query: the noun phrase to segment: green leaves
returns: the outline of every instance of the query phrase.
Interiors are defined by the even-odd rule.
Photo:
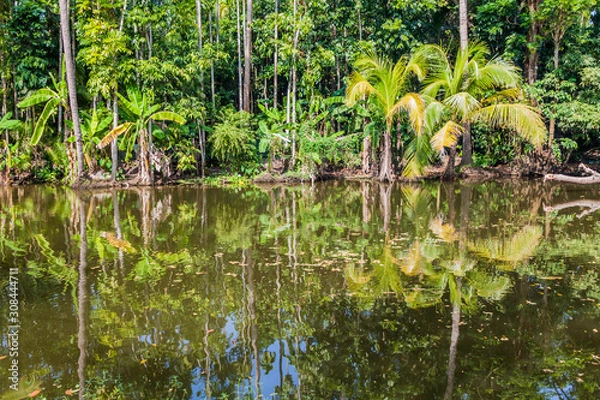
[[[18,108],[26,108],[34,106],[38,104],[44,103],[55,97],[56,97],[57,93],[52,90],[48,88],[40,89],[17,104]]]
[[[56,111],[57,106],[61,103],[61,99],[54,97],[49,100],[46,104],[36,123],[30,144],[34,146],[38,144],[46,127],[48,119],[53,116]]]
[[[185,124],[186,120],[180,115],[174,112],[166,111],[162,111],[160,112],[156,112],[149,117],[150,120],[159,121],[170,121],[175,122],[181,125]]]

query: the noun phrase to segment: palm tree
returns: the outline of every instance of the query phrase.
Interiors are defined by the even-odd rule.
[[[152,99],[148,97],[145,92],[143,95],[137,87],[129,87],[127,91],[128,98],[123,97],[121,94],[117,94],[121,103],[121,109],[128,121],[111,130],[100,142],[97,146],[100,150],[105,147],[121,134],[125,134],[134,128],[134,134],[129,142],[128,149],[128,153],[131,153],[136,138],[138,141],[139,185],[149,185],[153,184],[150,161],[150,139],[147,128],[152,121],[172,121],[182,125],[186,122],[184,118],[177,113],[168,111],[162,111],[160,105],[152,105]]]
[[[425,80],[426,85],[421,94],[431,103],[435,103],[436,115],[432,120],[436,128],[428,133],[432,135],[431,144],[435,150],[442,151],[444,147],[455,147],[458,138],[463,132],[463,126],[469,123],[480,121],[496,128],[506,128],[512,130],[536,146],[540,146],[545,142],[546,128],[539,111],[523,103],[520,86],[522,82],[518,68],[511,63],[499,58],[488,60],[489,51],[486,45],[481,43],[472,43],[469,47],[458,51],[453,66],[446,53],[439,46],[429,45],[420,50],[427,54],[432,64],[429,75]],[[450,157],[444,174],[452,176],[454,172],[454,159]]]
[[[422,117],[425,106],[424,102],[419,94],[408,91],[409,81],[412,76],[422,79],[425,75],[425,60],[420,53],[415,53],[411,59],[402,56],[394,65],[389,60],[383,59],[374,54],[368,54],[358,59],[355,64],[357,70],[351,75],[346,94],[346,102],[350,107],[358,101],[367,98],[371,99],[378,109],[385,122],[386,127],[383,137],[383,147],[379,177],[383,181],[389,181],[393,179],[391,144],[391,128],[395,118],[402,111],[407,111],[412,125],[415,131],[421,131],[422,125]]]

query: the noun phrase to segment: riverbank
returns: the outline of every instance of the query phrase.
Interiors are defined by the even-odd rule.
[[[377,176],[363,173],[360,169],[346,169],[324,171],[317,174],[302,172],[273,173],[265,171],[254,177],[244,176],[217,169],[209,170],[206,177],[176,176],[168,178],[158,178],[152,186],[189,185],[201,185],[214,187],[229,186],[241,187],[253,184],[292,184],[331,180],[377,180]],[[520,160],[492,167],[471,166],[463,167],[459,165],[461,159],[457,159],[456,174],[451,178],[444,175],[445,166],[440,163],[427,168],[423,176],[415,178],[409,178],[399,175],[394,175],[394,182],[412,182],[456,179],[477,182],[496,179],[542,177],[549,173],[577,176],[585,175],[578,167],[579,163],[560,164],[533,160]],[[104,177],[100,174],[83,179],[77,184],[71,186],[82,188],[123,188],[141,186],[137,175],[130,175],[116,181]],[[10,183],[0,182],[0,186],[17,186],[46,183],[55,184],[65,184],[61,181],[46,182],[31,174],[12,177]]]

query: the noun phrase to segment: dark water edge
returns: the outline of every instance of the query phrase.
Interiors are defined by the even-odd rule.
[[[600,393],[600,188],[557,185],[536,181],[499,181],[467,184],[430,182],[419,185],[332,181],[309,185],[235,189],[213,189],[187,186],[86,191],[47,186],[0,188],[0,282],[1,290],[0,393],[3,399],[26,398],[40,390],[36,398],[137,399],[267,398],[322,399],[442,399],[457,398],[596,399]],[[19,391],[10,389],[11,337],[11,276],[18,278],[18,339]]]

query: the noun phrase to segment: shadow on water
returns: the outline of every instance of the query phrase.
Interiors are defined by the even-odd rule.
[[[0,286],[8,288],[9,268],[19,269],[19,357],[20,385],[17,391],[0,386],[2,399],[26,398],[38,390],[49,399],[77,396],[85,399],[316,398],[362,399],[385,398],[594,398],[600,394],[600,258],[600,193],[599,189],[552,185],[537,181],[404,185],[367,182],[328,182],[310,186],[228,189],[178,187],[76,192],[51,186],[0,188]],[[3,328],[0,345],[0,380],[8,382],[8,339]],[[8,326],[8,301],[0,302],[0,319]]]

